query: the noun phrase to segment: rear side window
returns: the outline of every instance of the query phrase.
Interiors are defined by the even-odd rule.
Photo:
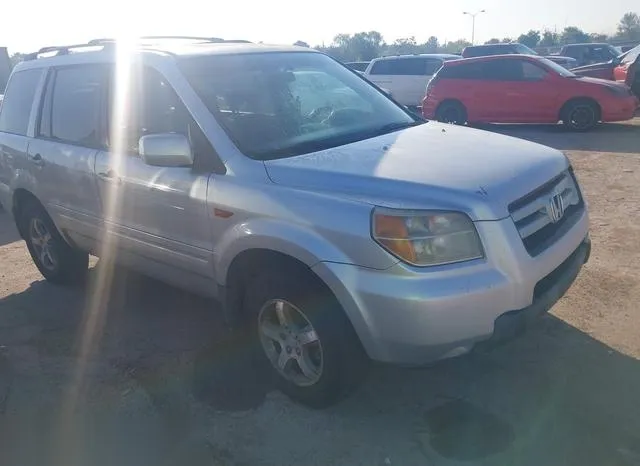
[[[373,65],[370,74],[375,75],[398,75],[421,76],[432,75],[440,66],[442,62],[439,60],[434,60],[418,57],[413,57],[409,58],[402,58],[376,61]]]
[[[105,141],[101,139],[101,129],[102,123],[101,112],[105,95],[107,72],[107,67],[103,65],[83,65],[57,69],[52,77],[53,83],[46,88],[51,91],[51,95],[44,98],[52,100],[48,103],[45,99],[43,107],[43,115],[40,135],[64,142],[90,147],[103,146]],[[46,115],[49,110],[51,115]],[[45,133],[50,130],[50,134]]]
[[[469,63],[465,64],[460,64],[453,66],[445,66],[438,74],[439,77],[453,79],[481,79],[485,78],[484,69],[483,71],[482,63]]]
[[[14,74],[10,81],[5,95],[2,104],[0,115],[0,131],[10,133],[26,136],[34,97],[44,69],[32,69],[18,72]]]

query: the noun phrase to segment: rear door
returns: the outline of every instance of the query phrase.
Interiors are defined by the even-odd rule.
[[[6,209],[10,209],[12,184],[14,176],[20,171],[27,173],[37,169],[27,161],[27,153],[30,139],[28,135],[34,130],[30,127],[31,115],[37,111],[38,106],[35,98],[44,76],[44,69],[31,69],[14,73],[9,82],[6,96],[0,108],[0,200]]]
[[[101,207],[94,180],[93,168],[96,154],[105,143],[106,131],[106,122],[102,117],[101,110],[104,106],[106,96],[107,66],[99,64],[88,64],[53,68],[49,70],[35,130],[35,138],[29,143],[28,160],[33,169],[38,188],[38,196],[56,222],[58,227],[83,246],[90,248],[98,237],[100,227]]]

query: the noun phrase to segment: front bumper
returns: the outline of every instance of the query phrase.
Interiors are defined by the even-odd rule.
[[[481,341],[498,341],[520,332],[530,320],[551,308],[570,286],[589,254],[588,217],[585,210],[579,221],[557,242],[533,258],[525,251],[512,220],[477,223],[482,238],[491,238],[485,242],[486,259],[430,269],[417,269],[400,263],[384,271],[361,268],[347,264],[319,263],[313,269],[330,287],[344,308],[369,356],[378,361],[406,365],[420,365],[466,353]]]
[[[602,121],[606,122],[621,121],[625,121],[634,118],[637,109],[638,109],[640,102],[636,96],[630,96],[616,100],[615,102],[605,105],[602,110]]]

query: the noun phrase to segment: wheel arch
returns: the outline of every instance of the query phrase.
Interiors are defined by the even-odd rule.
[[[558,116],[558,120],[564,120],[564,114],[570,104],[577,102],[588,102],[595,105],[598,113],[598,121],[600,121],[602,114],[602,108],[599,102],[595,98],[587,96],[575,96],[577,97],[572,97],[563,103],[560,109]]]

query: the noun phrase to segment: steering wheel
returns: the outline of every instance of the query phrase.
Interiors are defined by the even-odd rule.
[[[319,120],[323,123],[325,123],[332,117],[334,113],[334,109],[329,106],[323,106],[317,108],[313,110],[308,114],[306,116],[307,119],[314,120]]]

